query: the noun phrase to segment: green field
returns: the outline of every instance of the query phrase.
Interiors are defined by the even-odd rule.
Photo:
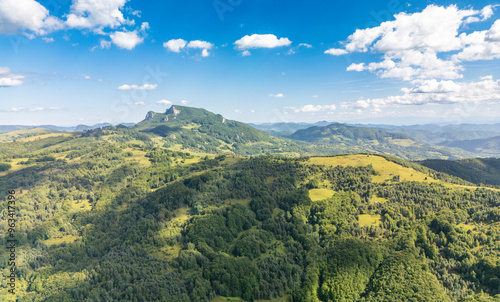
[[[331,197],[335,194],[335,191],[334,191],[330,189],[310,189],[309,192],[309,197],[310,197],[312,201],[317,201],[327,199]]]
[[[380,215],[361,214],[359,216],[359,224],[361,227],[368,226],[376,226],[380,225],[381,221],[381,219]]]
[[[399,175],[401,181],[412,181],[427,182],[429,183],[438,181],[423,173],[410,168],[404,167],[388,160],[383,157],[375,155],[355,154],[357,155],[350,155],[330,157],[311,157],[308,161],[309,164],[330,166],[352,166],[356,167],[363,166],[367,166],[371,164],[378,175],[372,176],[372,180],[379,183],[392,180],[394,176]]]

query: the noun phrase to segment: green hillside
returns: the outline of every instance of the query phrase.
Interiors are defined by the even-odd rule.
[[[500,186],[500,159],[494,158],[487,158],[483,159],[480,158],[476,159],[466,159],[454,161],[438,160],[425,160],[418,163],[434,170],[453,175],[476,184],[484,184]]]
[[[131,129],[161,137],[160,141],[166,147],[177,148],[181,147],[189,151],[217,154],[226,154],[233,153],[243,155],[264,155],[269,154],[287,156],[295,156],[309,154],[310,150],[305,144],[281,138],[277,138],[243,123],[226,119],[221,115],[212,113],[204,109],[176,105],[171,107],[164,113],[149,112],[144,120]]]
[[[2,301],[267,301],[402,301],[486,301],[500,294],[498,251],[500,247],[500,190],[478,188],[410,162],[391,157],[369,154],[295,158],[263,156],[248,157],[188,152],[188,146],[164,147],[164,137],[151,133],[165,117],[158,115],[134,127],[108,127],[70,136],[58,136],[0,144],[0,162],[10,164],[11,168],[0,173],[0,229],[8,230],[7,190],[15,190],[16,286],[16,295],[9,295],[7,285],[0,287]],[[8,254],[2,251],[0,258],[1,273],[9,276]],[[233,124],[209,124],[198,110],[204,131]],[[168,114],[176,123],[167,125],[185,130],[181,114]],[[265,139],[249,129],[245,139]],[[0,244],[6,246],[8,233],[4,232]]]
[[[500,157],[500,136],[496,136],[488,138],[481,139],[465,140],[451,141],[442,143],[442,145],[452,147],[459,148],[469,152],[473,152],[482,156],[496,157]]]
[[[293,139],[316,144],[331,146],[335,150],[343,150],[348,153],[355,152],[367,152],[387,154],[407,159],[422,159],[429,158],[452,159],[461,158],[470,154],[464,150],[448,148],[440,146],[433,146],[426,144],[422,144],[406,134],[398,133],[391,133],[378,129],[367,127],[359,127],[342,124],[332,124],[327,126],[321,127],[315,126],[297,131],[288,137]]]

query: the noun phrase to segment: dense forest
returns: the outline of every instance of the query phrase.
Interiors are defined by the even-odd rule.
[[[209,155],[165,148],[157,138],[139,130],[120,126],[94,130],[70,136],[57,136],[2,144],[0,161],[6,165],[0,177],[1,216],[0,229],[7,230],[7,190],[16,190],[17,287],[15,295],[8,294],[8,286],[2,283],[0,295],[8,301],[163,301],[221,301],[227,296],[248,301],[281,299],[296,301],[498,301],[500,297],[500,192],[496,189],[475,187],[470,183],[400,159],[367,154],[293,158],[264,156],[248,158],[234,155]],[[8,254],[1,253],[0,266],[4,275],[8,275]],[[1,245],[5,247],[8,233],[3,233]]]

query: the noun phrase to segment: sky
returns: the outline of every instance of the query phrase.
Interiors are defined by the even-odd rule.
[[[500,3],[489,1],[360,1],[204,0],[164,1],[114,0],[0,0],[0,125],[38,125],[49,124],[65,126],[109,122],[114,124],[141,121],[148,111],[163,112],[172,105],[200,107],[238,121],[257,123],[332,121],[346,123],[367,123],[405,125],[431,123],[500,123]]]

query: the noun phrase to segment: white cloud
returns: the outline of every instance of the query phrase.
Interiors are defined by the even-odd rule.
[[[168,105],[172,104],[172,102],[164,99],[158,101],[156,101],[156,104],[163,105]]]
[[[12,73],[11,69],[7,67],[0,67],[0,87],[8,87],[24,85],[22,80],[26,77],[25,76],[17,74]]]
[[[336,109],[336,105],[332,104],[333,105],[316,105],[308,104],[310,105],[306,105],[300,108],[292,107],[285,107],[286,109],[290,109],[297,113],[300,112],[305,112],[309,113],[311,112],[328,111],[332,111]]]
[[[320,96],[316,95],[312,95],[312,98],[318,98]]]
[[[251,54],[251,52],[247,50],[243,51],[241,54],[243,57],[248,56],[252,55]]]
[[[44,37],[41,39],[47,43],[51,43],[55,41],[53,40],[55,39],[51,38]]]
[[[491,5],[487,5],[489,6],[485,6],[481,11],[482,21],[489,19],[494,13],[493,12],[493,7],[498,6],[498,5],[493,6]]]
[[[131,85],[125,84],[118,87],[118,90],[154,90],[158,87],[156,86],[158,85],[154,84],[145,83],[145,84],[141,86],[135,85]]]
[[[474,82],[439,81],[434,79],[423,81],[411,89],[407,88],[402,89],[403,94],[384,98],[368,99],[361,99],[352,103],[344,103],[343,106],[357,108],[380,108],[392,106],[420,105],[433,104],[449,104],[473,102],[473,103],[496,102],[500,102],[500,80],[494,80],[492,76],[481,77],[480,81]]]
[[[103,27],[116,28],[124,24],[133,25],[134,21],[129,20],[124,18],[122,10],[127,0],[73,0],[73,4],[71,6],[70,14],[67,15],[66,25],[71,28],[77,28],[81,29],[86,28]]]
[[[305,43],[301,43],[297,46],[301,47],[312,48],[313,46],[309,44]]]
[[[146,105],[146,103],[142,101],[137,102],[133,103],[138,106],[142,106]]]
[[[187,46],[188,48],[201,49],[202,49],[201,57],[208,57],[210,54],[208,50],[212,48],[213,46],[213,44],[209,42],[205,41],[197,40],[193,40],[195,41],[190,41]]]
[[[185,105],[189,103],[189,101],[185,100],[181,100],[181,104]]]
[[[100,42],[100,47],[103,49],[109,49],[111,46],[111,42],[109,41],[107,41],[103,39]]]
[[[238,109],[235,109],[234,112],[237,113],[242,113],[242,111]]]
[[[187,41],[186,41],[182,39],[172,39],[168,41],[163,43],[163,47],[168,49],[170,51],[177,53],[179,53],[181,49],[182,49],[187,45]]]
[[[453,59],[457,61],[465,61],[490,60],[500,58],[500,20],[496,20],[489,30],[472,32],[472,33],[468,35],[464,33],[460,35],[460,38],[465,47],[461,52],[453,56]]]
[[[207,49],[203,49],[201,55],[202,57],[206,57],[210,56],[210,54]]]
[[[493,13],[493,6],[486,6],[482,10],[464,9],[459,9],[454,4],[447,7],[429,5],[423,11],[411,14],[401,13],[394,16],[395,20],[384,22],[376,27],[357,30],[347,38],[345,49],[329,49],[325,53],[333,55],[340,55],[351,52],[363,52],[370,51],[383,54],[383,60],[379,62],[372,62],[366,65],[362,63],[353,63],[346,70],[351,71],[359,71],[368,70],[375,73],[382,78],[397,78],[407,81],[433,79],[440,79],[449,80],[463,78],[461,71],[465,69],[460,65],[460,61],[484,59],[491,59],[500,57],[500,44],[487,38],[496,34],[496,24],[488,31],[458,34],[467,23],[483,21],[491,17]],[[454,51],[460,52],[453,56],[442,55]]]
[[[281,93],[275,94],[271,93],[270,95],[269,93],[269,97],[278,98],[284,98],[284,95]]]
[[[143,22],[141,25],[140,31],[144,32],[145,31],[149,30],[150,28],[149,22]]]
[[[363,71],[365,69],[364,64],[365,63],[358,63],[360,64],[353,63],[345,69],[348,71]]]
[[[88,75],[83,74],[82,77],[85,79],[90,79],[92,78]]]
[[[189,42],[185,40],[181,39],[173,39],[163,43],[163,47],[167,48],[170,51],[177,53],[186,48],[195,49],[201,49],[201,57],[206,57],[210,56],[210,54],[209,50],[213,48],[215,46],[211,43],[206,41],[196,40],[194,40]]]
[[[34,35],[32,34],[43,35],[62,28],[63,24],[59,19],[49,15],[49,12],[46,8],[36,1],[32,0],[2,0],[0,3],[0,34],[15,34],[23,32],[28,35]]]
[[[110,36],[112,43],[123,49],[131,50],[144,41],[144,39],[138,35],[137,31],[130,31],[132,32],[124,31],[119,31],[112,33]]]
[[[192,40],[194,41],[190,41],[187,46],[189,48],[207,49],[211,49],[213,46],[213,44],[209,42],[205,41],[197,40]]]
[[[332,55],[337,56],[349,53],[346,51],[347,50],[341,49],[332,48],[327,50],[323,53]]]
[[[251,35],[247,35],[238,40],[234,44],[236,45],[236,49],[241,50],[253,49],[260,48],[274,48],[284,46],[289,46],[292,42],[287,38],[280,38],[278,39],[275,35],[271,34],[255,34]]]

